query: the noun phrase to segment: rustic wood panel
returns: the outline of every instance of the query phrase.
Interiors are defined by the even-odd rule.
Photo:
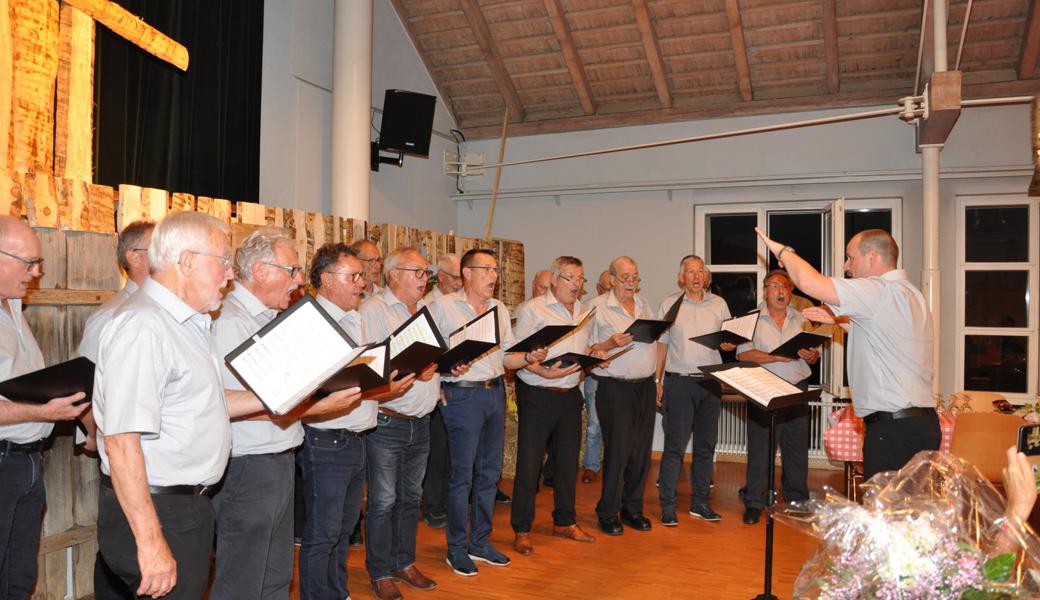
[[[58,4],[56,0],[9,0],[9,8],[13,72],[10,80],[11,118],[7,164],[10,169],[21,171],[39,170],[50,173],[53,167],[55,85],[58,66]]]
[[[236,205],[236,214],[237,220],[241,223],[260,225],[268,224],[267,219],[267,207],[253,202],[238,202]]]
[[[121,282],[120,272],[117,264],[116,249],[118,239],[116,235],[87,232],[78,232],[70,231],[65,234],[67,250],[67,290],[116,290],[120,288]]]
[[[70,4],[102,23],[118,35],[136,45],[144,51],[177,67],[183,71],[187,70],[189,59],[188,51],[184,46],[149,26],[139,17],[129,12],[114,2],[107,0],[65,0]]]
[[[173,212],[191,210],[195,210],[196,205],[194,196],[186,193],[174,193],[170,195],[170,202],[168,212]]]
[[[56,87],[54,165],[54,171],[58,176],[88,181],[92,178],[93,110],[94,19],[64,2],[60,6],[58,64]]]
[[[87,230],[98,232],[114,233],[116,220],[115,215],[115,191],[112,187],[96,184],[90,184],[89,210],[84,218],[89,224]]]
[[[11,82],[13,78],[13,55],[9,0],[0,0],[0,82]],[[8,163],[9,141],[12,111],[12,93],[0,94],[0,171],[4,171]],[[8,215],[9,204],[5,210],[3,189],[0,189],[0,215]],[[4,177],[0,174],[0,185],[7,185]]]
[[[94,594],[93,572],[96,554],[98,550],[98,544],[93,538],[73,547],[73,575],[74,585],[73,594],[74,598],[84,598]]]
[[[41,255],[44,259],[43,274],[36,282],[37,287],[45,289],[66,288],[66,246],[64,233],[58,230],[50,228],[34,228],[41,244]]]
[[[169,199],[166,191],[153,188],[146,188],[125,184],[120,184],[119,191],[117,213],[117,226],[120,231],[127,225],[135,221],[141,220],[160,221],[167,213],[169,205]]]
[[[21,188],[22,194],[22,200],[25,206],[26,213],[29,224],[35,227],[57,227],[59,214],[56,183],[53,177],[46,173],[40,172],[38,173],[28,173],[24,176]]]
[[[0,215],[5,215],[19,217],[24,214],[23,204],[21,198],[21,193],[22,177],[15,173],[0,168]]]

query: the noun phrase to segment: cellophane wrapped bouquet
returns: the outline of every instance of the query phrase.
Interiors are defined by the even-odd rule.
[[[825,600],[867,599],[887,600],[1040,598],[1040,542],[1029,526],[1006,514],[1004,497],[969,463],[946,453],[921,452],[899,471],[879,474],[865,484],[862,507],[827,487],[824,497],[806,502],[777,505],[775,518],[822,540],[814,556],[804,564],[795,584],[794,597]]]

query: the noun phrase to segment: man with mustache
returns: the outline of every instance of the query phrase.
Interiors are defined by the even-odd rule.
[[[551,444],[550,455],[555,458],[553,536],[589,543],[596,541],[576,524],[575,491],[579,450],[581,442],[581,409],[583,401],[578,388],[580,365],[563,366],[550,360],[548,365],[534,364],[517,371],[517,386],[519,422],[516,473],[514,482],[511,524],[515,533],[514,548],[520,555],[531,555],[534,550],[530,535],[535,509],[535,498],[542,457]],[[585,282],[581,260],[571,256],[560,256],[553,262],[549,289],[542,295],[522,304],[517,312],[516,337],[523,339],[548,325],[575,325],[584,313],[578,295]],[[574,332],[560,343],[586,339],[582,332]]]

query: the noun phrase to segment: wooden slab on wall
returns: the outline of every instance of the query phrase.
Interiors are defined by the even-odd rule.
[[[51,173],[53,168],[53,146],[55,89],[58,66],[58,35],[59,13],[57,0],[8,0],[11,38],[12,74],[10,79],[11,111],[9,142],[6,165],[11,170],[26,172],[33,171]]]
[[[94,19],[62,1],[60,7],[59,30],[58,67],[56,82],[57,91],[55,109],[54,173],[58,176],[88,182],[92,178],[93,110]]]

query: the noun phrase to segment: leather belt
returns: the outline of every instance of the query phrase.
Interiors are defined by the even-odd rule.
[[[500,376],[495,378],[481,381],[467,381],[463,380],[448,382],[446,381],[442,384],[446,387],[472,388],[487,389],[493,389],[502,383],[503,378]]]
[[[606,376],[595,376],[593,377],[600,381],[605,380],[612,381],[625,384],[636,384],[653,381],[653,377],[649,376],[644,378],[637,378],[631,379],[621,378]]]
[[[179,495],[202,496],[210,496],[216,486],[199,484],[200,485],[194,485],[148,486],[150,494],[155,495]],[[102,473],[100,477],[101,484],[111,489],[114,489],[110,476]]]
[[[417,420],[419,417],[408,415],[403,414],[392,409],[383,407],[378,408],[379,413],[390,417],[408,420]]]
[[[665,371],[665,376],[677,377],[688,378],[692,379],[701,380],[705,379],[705,376],[701,373],[683,373],[671,372]]]
[[[576,388],[553,387],[549,386],[529,386],[534,387],[541,390],[545,390],[558,393],[567,393]]]
[[[16,443],[6,440],[0,440],[0,452],[7,453],[17,453],[30,454],[39,452],[43,445],[43,439],[23,444]]]
[[[884,421],[888,421],[920,416],[934,415],[936,412],[934,408],[928,407],[912,407],[893,412],[878,411],[864,417],[865,424],[869,425]]]

